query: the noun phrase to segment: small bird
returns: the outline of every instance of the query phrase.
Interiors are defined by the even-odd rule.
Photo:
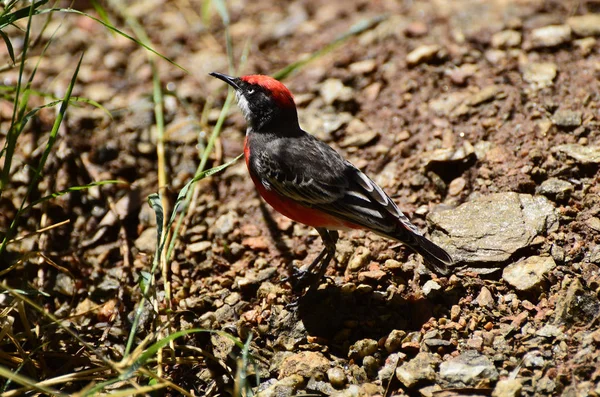
[[[225,82],[234,88],[238,105],[247,121],[247,128],[244,149],[245,161],[250,175],[260,195],[277,211],[293,220],[315,228],[323,240],[324,248],[293,286],[294,290],[301,291],[308,285],[313,286],[324,276],[327,266],[335,255],[338,230],[366,229],[388,238],[402,242],[424,257],[427,268],[440,275],[447,275],[453,262],[451,256],[443,249],[424,237],[383,190],[372,180],[328,145],[303,130],[299,124],[296,106],[291,92],[279,80],[263,75],[251,75],[236,77],[214,72],[209,74]],[[315,278],[313,272],[318,267]]]

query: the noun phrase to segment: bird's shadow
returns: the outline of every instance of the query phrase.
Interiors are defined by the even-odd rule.
[[[312,336],[322,337],[330,341],[330,348],[340,354],[347,354],[349,346],[359,340],[368,338],[378,340],[386,336],[393,330],[402,330],[407,332],[420,330],[432,317],[448,317],[452,306],[457,304],[463,292],[459,287],[440,294],[433,298],[422,297],[411,299],[405,298],[399,295],[391,297],[375,292],[346,292],[339,286],[330,284],[326,288],[310,291],[299,299],[296,315],[303,323],[307,333]]]

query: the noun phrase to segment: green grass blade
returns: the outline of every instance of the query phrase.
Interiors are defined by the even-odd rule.
[[[86,190],[96,186],[101,186],[111,184],[127,184],[127,182],[120,180],[104,180],[90,183],[85,185],[73,186],[58,192],[53,193],[49,195],[43,197],[35,201],[23,208],[23,212],[25,212],[31,208],[41,203],[64,195],[72,192]]]
[[[31,181],[21,203],[20,207],[11,223],[10,227],[5,236],[0,247],[0,256],[4,253],[7,244],[14,234],[16,226],[21,216],[26,203],[31,193],[41,177],[44,166],[57,138],[58,132],[63,120],[69,104],[71,95],[76,81],[83,57],[83,53],[82,53],[79,60],[58,112],[45,149]],[[6,158],[8,160],[8,152]]]
[[[8,37],[4,32],[0,30],[0,35],[3,39],[4,40],[10,57],[14,65],[15,61],[16,63],[15,59],[14,50],[11,43],[9,38]]]
[[[297,70],[316,59],[326,54],[334,49],[349,38],[366,31],[372,28],[388,17],[387,15],[381,15],[373,18],[359,21],[358,23],[354,25],[345,33],[340,36],[324,47],[314,52],[306,58],[297,61],[287,66],[273,74],[273,77],[280,80],[285,78]]]
[[[35,11],[40,7],[48,2],[48,0],[40,0],[36,2],[32,2],[30,6],[22,8],[14,12],[7,14],[0,15],[0,30],[4,29],[7,26],[12,24],[18,20],[26,18],[34,11]],[[34,15],[37,12],[33,12]]]
[[[23,375],[18,374],[0,365],[0,377],[11,380],[13,382],[37,391],[46,395],[55,396],[67,396],[69,395],[45,386],[39,385],[38,382]]]
[[[20,97],[26,58],[29,42],[29,37],[34,10],[35,3],[32,3],[30,7],[17,11],[28,10],[28,22],[23,43],[23,47],[17,82],[17,87],[14,101],[10,127],[7,134],[5,146],[3,150],[5,156],[4,159],[5,160],[0,179],[0,198],[7,185],[14,153],[16,146],[18,136],[20,132],[17,120],[17,116],[20,105]],[[0,255],[3,251],[0,247]]]
[[[38,14],[43,14],[47,13],[56,12],[72,13],[80,15],[85,16],[101,24],[111,31],[120,35],[134,42],[159,57],[187,73],[190,73],[186,69],[169,58],[161,54],[141,41],[124,32],[110,24],[89,14],[75,9],[67,8],[52,8],[50,9],[45,9],[35,13]]]

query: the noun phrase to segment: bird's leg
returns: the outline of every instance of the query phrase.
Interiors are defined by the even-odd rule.
[[[297,292],[302,291],[309,283],[312,279],[311,286],[316,283],[318,286],[318,282],[322,278],[328,265],[335,253],[335,247],[339,234],[335,231],[329,231],[324,228],[316,228],[320,235],[325,246],[321,252],[309,266],[305,271],[296,273],[297,275],[296,279],[293,285],[293,290]],[[313,272],[317,267],[319,269],[316,278]]]
[[[316,277],[311,285],[311,289],[317,287],[320,281],[324,276],[328,266],[331,261],[335,256],[336,250],[336,245],[339,238],[339,233],[334,230],[328,231],[327,229],[323,229],[327,234],[327,240],[321,232],[317,229],[321,235],[323,239],[325,246],[324,250],[327,254],[321,263]]]

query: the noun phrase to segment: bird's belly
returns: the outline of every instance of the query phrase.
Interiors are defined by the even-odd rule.
[[[271,190],[266,189],[253,175],[252,179],[257,189],[266,202],[270,205],[277,211],[287,217],[297,222],[316,228],[323,228],[335,230],[347,230],[356,229],[361,227],[340,219],[328,214],[313,208],[305,206],[294,201]]]

